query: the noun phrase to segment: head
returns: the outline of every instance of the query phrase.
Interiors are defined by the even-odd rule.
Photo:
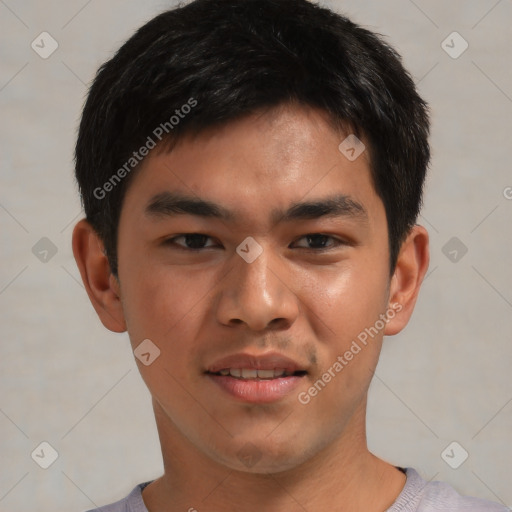
[[[134,350],[146,339],[161,352],[149,365],[138,363],[161,419],[158,429],[167,429],[213,460],[239,469],[244,467],[239,454],[250,442],[260,461],[251,471],[277,471],[299,464],[339,438],[349,425],[361,423],[369,381],[378,359],[383,335],[399,332],[410,318],[428,262],[428,235],[416,224],[429,157],[427,108],[395,51],[379,36],[330,11],[303,0],[198,0],[148,21],[98,72],[85,104],[76,147],[76,174],[87,218],[74,231],[74,252],[89,296],[106,328],[119,332],[127,330]],[[216,375],[224,358],[236,355],[276,357],[287,356],[295,365],[292,391],[278,400],[249,402],[226,391]],[[280,428],[275,427],[289,414],[293,418]]]

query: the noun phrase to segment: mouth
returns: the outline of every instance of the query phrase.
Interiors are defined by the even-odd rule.
[[[281,400],[290,395],[308,373],[306,369],[294,361],[279,354],[272,353],[261,356],[246,354],[238,354],[218,361],[211,366],[205,373],[211,382],[215,383],[216,387],[233,399],[247,403],[269,403]]]
[[[285,378],[293,376],[297,376],[301,377],[308,373],[304,370],[300,370],[292,372],[282,369],[265,369],[243,368],[227,368],[214,373],[206,372],[211,375],[215,375],[227,377],[231,377],[242,380],[271,380],[281,378]]]

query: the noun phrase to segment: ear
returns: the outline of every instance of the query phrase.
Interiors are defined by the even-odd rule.
[[[401,331],[407,324],[413,312],[419,291],[428,267],[430,258],[429,251],[429,238],[428,233],[424,227],[415,224],[401,247],[394,272],[391,279],[389,296],[390,310],[394,310],[394,314],[388,314],[388,321],[384,331],[384,335],[394,335]]]
[[[126,324],[120,298],[120,289],[118,280],[111,272],[109,263],[104,251],[104,245],[89,222],[83,219],[75,226],[72,237],[72,243],[73,253],[89,298],[101,321],[106,328],[114,332],[120,333],[126,331]]]

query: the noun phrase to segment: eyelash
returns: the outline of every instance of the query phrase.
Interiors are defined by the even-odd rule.
[[[312,233],[301,236],[298,240],[309,237],[321,237],[330,239],[334,241],[335,245],[333,246],[317,248],[309,248],[301,247],[301,249],[305,249],[306,251],[323,252],[328,251],[340,246],[349,245],[348,243],[341,239],[334,237],[330,235],[326,235],[319,233]],[[180,238],[193,237],[206,237],[208,240],[213,238],[205,234],[197,233],[185,233],[166,240],[164,242],[165,245],[172,245],[176,246],[185,251],[197,252],[213,247],[193,248],[185,247],[178,244],[174,241]]]

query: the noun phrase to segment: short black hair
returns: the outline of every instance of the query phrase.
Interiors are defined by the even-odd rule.
[[[99,70],[90,88],[79,128],[75,153],[76,175],[86,216],[104,244],[112,273],[117,276],[117,233],[123,198],[136,168],[146,152],[138,149],[175,143],[187,135],[227,123],[256,112],[290,103],[317,108],[327,113],[332,125],[368,140],[373,184],[385,207],[389,234],[389,261],[392,274],[402,242],[415,223],[421,207],[424,181],[430,158],[428,105],[418,94],[413,80],[402,64],[401,57],[380,35],[361,27],[343,16],[305,0],[196,0],[160,14],[141,27]]]

